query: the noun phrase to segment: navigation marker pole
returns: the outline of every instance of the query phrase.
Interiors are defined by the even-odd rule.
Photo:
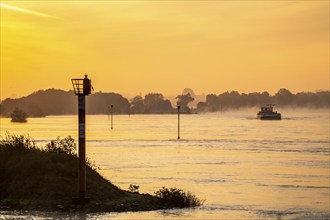
[[[91,84],[91,80],[87,78],[86,74],[84,79],[72,79],[72,83],[74,88],[75,95],[79,96],[78,97],[78,138],[79,136],[78,143],[79,167],[78,173],[79,197],[77,198],[73,198],[72,201],[74,204],[78,204],[83,205],[89,202],[89,198],[86,198],[86,134],[86,128],[85,124],[86,112],[85,96],[91,94],[91,90],[92,88]]]
[[[85,95],[78,95],[78,106],[79,106],[78,110],[79,130],[79,139],[78,143],[79,149],[79,198],[81,199],[85,199],[86,197],[86,159],[85,161],[86,155],[86,137],[85,132],[86,134],[85,114]]]
[[[178,112],[178,141],[180,138],[180,106],[177,106]]]
[[[108,106],[108,122],[110,119],[110,106]]]
[[[111,130],[113,130],[113,105],[111,105]]]

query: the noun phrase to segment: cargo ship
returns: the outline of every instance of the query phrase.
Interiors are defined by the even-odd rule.
[[[262,108],[261,109],[257,114],[257,118],[263,120],[281,120],[281,114],[275,111],[275,113],[273,110],[274,104],[269,104],[265,106],[260,107]]]

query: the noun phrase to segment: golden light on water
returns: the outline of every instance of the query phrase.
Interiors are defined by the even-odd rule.
[[[162,186],[183,188],[192,192],[206,201],[204,205],[195,209],[173,210],[173,219],[276,219],[280,216],[284,219],[311,219],[325,219],[316,215],[329,212],[329,129],[328,112],[282,112],[285,117],[280,121],[264,121],[256,119],[246,112],[196,114],[182,115],[181,141],[176,140],[176,115],[114,115],[114,129],[110,130],[110,122],[107,115],[87,115],[87,136],[86,149],[88,158],[102,168],[99,172],[113,183],[123,189],[127,189],[130,184],[140,185],[140,192],[152,194]],[[12,124],[9,118],[1,118],[1,136],[7,131],[19,134],[29,133],[41,145],[59,136],[63,137],[70,135],[77,140],[77,116],[49,116],[45,118],[30,118],[27,124]],[[159,212],[130,212],[121,214],[118,219],[167,219],[166,213]],[[109,218],[110,213],[99,213],[101,219]]]

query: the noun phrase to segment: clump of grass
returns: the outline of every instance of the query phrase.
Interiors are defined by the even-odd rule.
[[[203,201],[199,199],[194,195],[190,192],[185,192],[181,189],[175,188],[177,187],[171,188],[162,187],[161,189],[155,192],[155,196],[159,198],[161,203],[164,207],[177,207],[181,208],[186,207],[193,207],[202,205],[204,201]]]
[[[63,153],[67,154],[72,155],[76,154],[76,150],[77,148],[76,144],[71,136],[69,136],[62,139],[59,138],[61,137],[57,137],[57,139],[53,140],[51,140],[51,142],[45,145],[46,151],[50,152],[59,153]]]
[[[36,144],[34,140],[28,136],[22,135],[12,135],[8,133],[4,136],[6,137],[1,137],[0,142],[1,145],[6,147],[10,147],[23,150],[36,149],[37,149]]]
[[[130,184],[129,188],[128,188],[130,192],[137,193],[139,193],[139,185]]]

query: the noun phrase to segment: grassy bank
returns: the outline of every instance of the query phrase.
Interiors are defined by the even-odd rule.
[[[33,141],[29,138],[22,136],[9,136],[0,141],[0,209],[19,209],[51,211],[58,210],[68,211],[81,210],[90,212],[111,211],[134,211],[151,210],[167,208],[196,206],[201,204],[200,200],[191,194],[175,188],[171,189],[163,188],[153,195],[131,192],[120,189],[104,178],[89,163],[86,169],[87,189],[87,195],[90,199],[89,203],[82,207],[71,204],[71,198],[77,196],[78,174],[77,175],[78,159],[74,151],[75,145],[72,139],[54,140],[43,149],[36,147]]]

